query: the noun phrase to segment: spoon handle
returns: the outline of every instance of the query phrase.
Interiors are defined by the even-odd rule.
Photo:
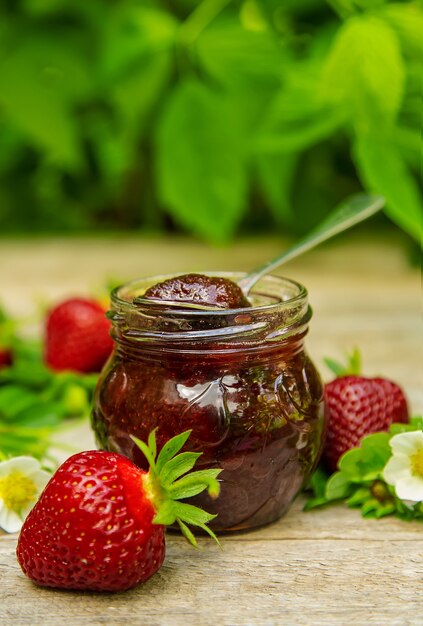
[[[274,259],[254,270],[237,282],[246,296],[256,282],[264,275],[270,272],[282,264],[313,248],[324,241],[366,219],[382,209],[385,203],[385,199],[381,196],[358,194],[351,197],[342,203],[339,208],[295,245]]]

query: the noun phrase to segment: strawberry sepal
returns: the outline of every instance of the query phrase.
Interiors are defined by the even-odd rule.
[[[193,534],[187,525],[200,528],[209,535],[219,544],[217,537],[207,525],[215,516],[196,506],[179,501],[201,493],[206,490],[213,499],[218,497],[220,490],[220,485],[217,478],[222,470],[215,468],[195,471],[191,471],[201,454],[192,452],[180,452],[190,435],[190,430],[183,432],[169,440],[157,455],[156,434],[156,429],[149,434],[148,444],[134,436],[130,437],[143,453],[149,463],[149,471],[144,477],[144,487],[156,511],[156,515],[153,519],[153,524],[166,525],[178,524],[183,535],[192,546],[199,547]]]

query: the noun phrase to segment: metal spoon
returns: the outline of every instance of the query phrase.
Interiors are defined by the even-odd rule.
[[[302,239],[293,246],[272,260],[251,271],[237,282],[246,297],[259,279],[273,270],[332,237],[348,229],[373,215],[384,207],[385,200],[382,196],[358,194],[347,199],[330,215]]]
[[[365,220],[383,208],[385,200],[382,196],[357,194],[344,201],[331,215],[293,246],[272,260],[255,269],[236,282],[246,297],[258,280],[280,266],[334,236]],[[216,307],[193,303],[185,303],[167,300],[156,300],[140,296],[134,299],[134,303],[141,305],[145,304],[150,306],[155,304],[162,307],[168,307],[187,308],[199,310],[216,310]]]

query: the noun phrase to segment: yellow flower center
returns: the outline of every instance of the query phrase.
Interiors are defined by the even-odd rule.
[[[422,478],[423,478],[423,448],[420,448],[416,453],[412,455],[411,460],[411,465],[412,473]]]
[[[8,475],[0,479],[0,499],[2,499],[6,507],[14,512],[19,513],[24,507],[32,502],[36,498],[37,492],[36,484],[27,476],[16,470]]]

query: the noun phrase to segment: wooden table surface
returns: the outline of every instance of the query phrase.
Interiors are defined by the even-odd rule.
[[[423,625],[423,525],[387,518],[378,521],[361,519],[360,513],[340,505],[304,514],[301,495],[284,518],[264,529],[222,537],[222,552],[208,539],[200,539],[202,551],[193,551],[178,535],[168,534],[166,560],[160,571],[144,585],[122,594],[78,593],[36,588],[21,572],[15,558],[16,535],[0,536],[0,625],[113,625],[174,626],[337,625]],[[366,373],[389,376],[405,387],[413,413],[423,412],[422,324],[420,302],[420,272],[408,264],[406,240],[399,235],[353,233],[285,266],[283,273],[307,285],[314,312],[307,348],[326,378],[329,372],[322,366],[323,355],[338,357],[355,346],[361,347]],[[182,239],[161,240],[118,237],[111,239],[0,241],[0,299],[16,314],[29,314],[39,302],[51,302],[63,296],[87,293],[111,276],[125,280],[148,274],[206,270],[246,270],[277,253],[284,243],[277,239],[242,241],[227,249],[211,248]],[[87,422],[67,436],[79,450],[94,446]]]

